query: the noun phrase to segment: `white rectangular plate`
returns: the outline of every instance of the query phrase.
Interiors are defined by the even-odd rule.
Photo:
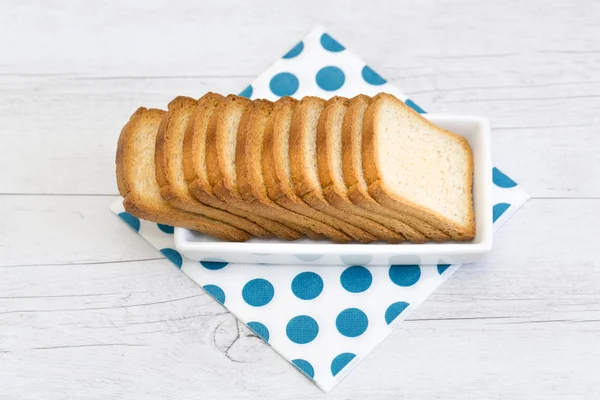
[[[175,245],[177,250],[190,259],[201,261],[219,261],[235,263],[290,265],[308,264],[313,265],[403,265],[453,264],[473,262],[490,251],[492,247],[493,222],[492,217],[492,172],[490,126],[486,118],[470,116],[457,116],[428,114],[424,116],[436,125],[461,135],[467,139],[473,151],[474,163],[474,181],[473,192],[476,226],[476,238],[470,242],[460,243],[455,242],[415,244],[408,243],[390,244],[377,242],[372,244],[336,244],[327,240],[317,241],[302,239],[291,242],[274,239],[261,239],[255,238],[243,243],[227,242],[184,228],[175,228]]]

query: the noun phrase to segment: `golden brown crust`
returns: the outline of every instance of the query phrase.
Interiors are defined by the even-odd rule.
[[[221,96],[210,92],[204,107],[205,108],[197,108],[195,117],[191,128],[186,131],[186,135],[191,135],[191,138],[187,137],[188,145],[191,141],[191,160],[189,160],[189,155],[190,147],[188,147],[188,153],[184,153],[184,159],[191,161],[194,172],[192,176],[187,176],[190,193],[200,202],[212,207],[222,210],[232,215],[232,221],[235,221],[235,225],[250,233],[254,236],[268,238],[273,236],[273,234],[253,220],[253,217],[244,211],[231,206],[214,195],[212,188],[209,183],[207,169],[208,160],[206,158],[207,153],[206,142],[210,125],[213,118],[224,98]]]
[[[234,191],[234,183],[229,175],[224,173],[227,167],[228,160],[226,158],[225,149],[229,146],[227,133],[228,119],[232,113],[238,112],[241,113],[250,106],[251,101],[246,98],[234,95],[228,95],[221,103],[213,115],[217,117],[211,118],[207,135],[207,154],[206,152],[208,178],[213,190],[225,190],[230,192]]]
[[[468,202],[471,206],[469,209],[468,224],[472,228],[465,233],[465,235],[467,237],[460,239],[465,241],[470,240],[475,237],[476,231],[475,217],[473,203],[473,192],[474,166],[474,162],[472,150],[466,138],[457,135],[451,132],[447,131],[446,132],[453,135],[458,136],[460,142],[462,146],[467,154],[468,160],[468,177],[467,190],[466,194],[468,198]]]
[[[179,210],[175,208],[158,196],[151,198],[152,190],[147,193],[141,193],[136,190],[136,184],[139,188],[140,183],[134,175],[138,170],[140,164],[136,150],[134,146],[136,141],[147,141],[150,145],[154,145],[158,128],[164,114],[162,110],[140,108],[132,116],[123,129],[119,138],[116,159],[117,183],[121,194],[124,198],[124,206],[127,211],[140,218],[169,225],[185,227],[195,230],[229,241],[245,241],[251,237],[248,233],[235,228],[227,224],[221,223],[209,218]],[[148,180],[141,187],[156,187],[155,191],[158,191],[158,184],[156,180],[154,168],[145,172],[144,179]],[[153,149],[149,157],[153,157]]]
[[[409,224],[410,218],[386,208],[377,203],[369,194],[367,188],[359,184],[348,189],[348,197],[352,203],[360,207],[388,218],[387,223],[391,229],[402,234],[406,239],[412,243],[423,243],[427,241],[428,237],[419,231],[413,228],[412,224]]]
[[[252,110],[244,116],[248,119],[241,121],[238,136],[238,141],[236,151],[236,164],[238,187],[239,193],[243,200],[257,209],[261,215],[274,218],[295,230],[316,241],[324,237],[308,228],[304,218],[276,204],[267,197],[262,174],[262,154],[264,131],[274,108],[273,102],[262,100],[256,100],[252,106]]]
[[[179,132],[173,132],[178,128],[176,125],[181,122],[179,118],[187,118],[187,116],[196,105],[196,100],[188,97],[179,96],[172,100],[168,105],[168,109],[161,122],[156,139],[155,148],[155,167],[156,178],[161,190],[161,194],[165,200],[169,201],[173,200],[187,208],[187,202],[183,200],[178,202],[178,194],[174,184],[171,184],[175,179],[172,175],[177,166],[171,165],[171,159],[170,155],[177,151],[176,147],[177,143],[174,137]],[[198,211],[186,209],[187,211],[196,212],[200,212]],[[189,204],[191,208],[195,205]]]
[[[129,197],[135,197],[137,193],[132,193],[131,180],[127,178],[132,163],[128,161],[128,156],[131,151],[131,145],[130,141],[134,131],[140,123],[145,120],[150,122],[161,121],[165,111],[157,109],[148,109],[144,107],[139,107],[134,113],[126,124],[122,129],[119,137],[116,155],[116,165],[117,185],[121,196],[126,199]]]
[[[210,191],[206,187],[207,192],[212,193],[214,184],[217,182],[221,181],[220,168],[218,168],[219,162],[216,152],[217,132],[217,126],[221,115],[227,106],[228,102],[228,97],[225,97],[219,104],[213,112],[210,118],[206,135],[206,148],[205,152],[206,166],[206,173],[208,185],[210,185]]]
[[[263,223],[266,228],[280,238],[287,240],[295,240],[304,236],[295,224],[291,224],[286,221],[282,221],[271,213],[263,209],[259,204],[242,198],[239,192],[239,183],[244,184],[247,175],[246,168],[240,168],[244,163],[238,162],[238,156],[242,155],[246,139],[256,127],[258,113],[260,108],[269,112],[272,107],[272,102],[265,100],[257,100],[248,104],[240,119],[236,140],[235,165],[237,182],[235,182],[223,163],[226,162],[223,153],[223,148],[218,146],[217,150],[218,156],[221,161],[221,172],[224,181],[229,183],[220,185],[220,188],[215,188],[215,193],[225,201],[233,205],[264,219]],[[223,140],[220,145],[227,145]],[[240,107],[245,107],[245,104]]]
[[[394,211],[380,205],[369,195],[362,176],[362,145],[360,141],[362,136],[362,125],[364,113],[369,104],[371,97],[360,95],[350,100],[344,119],[342,134],[343,167],[344,179],[348,189],[348,196],[351,202],[378,215],[384,216],[389,224],[383,224],[404,235],[412,243],[421,243],[428,239],[439,241],[449,240],[450,236],[426,223],[415,218]],[[421,229],[415,229],[418,225]]]
[[[360,227],[376,237],[380,240],[395,244],[400,243],[406,240],[404,236],[393,229],[395,227],[392,221],[386,221],[384,217],[377,217],[371,214],[366,210],[360,208],[352,204],[345,193],[336,192],[333,186],[328,186],[323,192],[325,197],[330,204],[342,212],[355,215],[357,223],[360,223]]]
[[[367,184],[368,185],[378,180],[381,175],[378,162],[376,162],[377,137],[374,133],[374,115],[376,111],[376,100],[381,97],[377,94],[371,101],[365,112],[363,120],[362,143],[362,158],[363,176]]]
[[[198,135],[194,135],[196,124],[207,124],[210,117],[215,108],[224,97],[219,94],[209,92],[199,99],[191,117],[191,121],[186,130],[183,145],[183,161],[184,177],[189,184],[198,179],[202,179],[202,176],[206,174],[205,161],[206,135],[206,127],[198,128]]]
[[[297,101],[290,98],[282,98],[276,102],[277,109],[269,120],[266,125],[263,142],[262,165],[266,193],[270,200],[274,201],[281,206],[300,215],[307,217],[304,223],[313,231],[323,235],[337,243],[345,243],[352,241],[350,237],[327,224],[328,216],[312,209],[295,194],[292,181],[286,170],[284,161],[286,157],[282,152],[287,150],[283,145],[286,127],[290,121]]]
[[[338,182],[334,177],[336,166],[335,152],[339,151],[335,146],[335,137],[332,130],[336,128],[336,122],[341,124],[342,120],[336,120],[340,114],[342,119],[348,105],[348,98],[336,96],[327,101],[320,117],[317,130],[317,154],[319,178],[325,200],[342,214],[353,216],[352,223],[381,240],[391,243],[399,243],[405,240],[401,234],[389,229],[379,222],[387,223],[386,218],[368,211],[356,206],[348,199],[344,182]]]
[[[183,163],[183,135],[193,123],[192,115],[197,108],[197,102],[191,98],[179,97],[170,102],[168,111],[163,117],[156,140],[155,158],[156,164],[156,176],[161,188],[161,194],[164,199],[169,201],[172,205],[185,211],[200,214],[231,225],[243,230],[244,228],[255,224],[247,220],[223,210],[209,206],[198,201],[190,192],[186,181],[182,187],[181,177],[183,165],[177,165],[178,160]],[[209,99],[214,98],[214,94],[208,94]],[[206,104],[204,96],[200,102]]]
[[[280,107],[275,114],[275,117],[269,120],[265,129],[265,136],[263,142],[263,152],[262,156],[263,168],[263,174],[267,191],[269,197],[274,200],[284,196],[291,197],[295,195],[293,184],[282,163],[275,160],[283,160],[285,155],[281,154],[283,147],[279,145],[283,139],[281,129],[275,129],[276,126],[280,127],[283,122],[283,118],[290,116],[297,104],[297,100],[289,97],[284,97],[276,101]]]
[[[320,239],[325,236],[339,243],[346,243],[352,238],[366,243],[378,238],[394,243],[401,241],[404,236],[413,243],[422,243],[427,238],[442,241],[450,239],[469,240],[475,235],[473,207],[470,211],[468,227],[463,226],[395,194],[382,179],[376,152],[376,111],[372,105],[379,101],[396,99],[386,94],[377,95],[368,107],[369,97],[359,95],[348,104],[347,99],[336,97],[329,101],[319,120],[316,139],[317,155],[317,180],[311,173],[315,161],[305,155],[309,140],[315,138],[306,128],[308,120],[314,122],[316,108],[323,109],[323,99],[308,97],[299,103],[289,98],[280,99],[274,108],[271,102],[260,100],[254,102],[235,96],[224,97],[209,92],[199,100],[178,96],[169,105],[169,112],[139,108],[125,126],[119,138],[116,157],[117,184],[127,210],[141,218],[197,230],[231,241],[245,241],[252,235],[266,237],[277,236],[292,240],[304,234],[314,239]],[[226,131],[227,107],[246,107],[251,104],[252,110],[244,113],[235,147],[235,165],[231,164],[231,155],[222,150],[231,151],[233,145]],[[339,117],[341,108],[347,108],[342,129],[342,162],[343,182],[339,182],[339,158],[330,149],[338,150],[339,142],[328,142],[327,132],[333,125],[331,115]],[[455,137],[468,155],[469,178],[465,200],[472,204],[473,162],[469,144],[464,138],[442,129],[445,134]],[[363,151],[356,152],[355,133],[348,138],[345,131],[364,128]],[[365,113],[364,126],[357,126],[361,118],[352,118],[353,113]],[[419,123],[432,124],[414,112],[409,118],[420,118]],[[143,144],[146,137],[152,136],[152,149]],[[281,144],[289,139],[290,146],[286,150]],[[151,177],[151,182],[141,184],[147,175]],[[217,150],[207,152],[207,146]]]
[[[355,225],[359,223],[363,226],[369,224],[362,217],[341,212],[329,204],[323,195],[320,184],[311,182],[309,171],[313,168],[308,156],[310,144],[307,129],[309,115],[310,111],[321,113],[325,105],[325,101],[319,98],[311,97],[305,97],[300,101],[293,114],[290,131],[290,162],[293,182],[298,196],[307,204],[315,210],[328,215],[330,225],[356,240],[362,243],[369,243],[374,241],[378,238]]]
[[[302,99],[297,105],[294,111],[291,123],[289,136],[290,150],[289,155],[292,180],[294,184],[296,194],[301,197],[313,191],[313,186],[306,175],[311,168],[308,163],[309,161],[306,156],[308,149],[308,142],[305,137],[305,127],[307,123],[308,111],[311,107],[321,110],[325,107],[325,100],[317,97],[307,96]]]
[[[342,159],[344,179],[347,187],[351,187],[362,181],[357,177],[361,172],[358,167],[363,161],[360,159],[362,152],[360,144],[356,142],[355,132],[362,132],[362,124],[357,127],[357,121],[362,121],[362,116],[370,101],[370,97],[362,94],[350,99],[344,119],[342,131]],[[360,151],[356,151],[357,147]]]
[[[278,237],[287,240],[295,240],[303,237],[301,233],[279,222],[260,214],[257,209],[240,198],[234,179],[227,167],[228,161],[226,154],[226,149],[229,144],[227,134],[232,116],[242,114],[240,124],[245,124],[250,120],[247,111],[252,103],[246,98],[231,95],[226,97],[224,101],[214,113],[209,126],[209,131],[207,135],[207,167],[213,192],[218,198],[230,205],[245,212],[247,217]],[[211,164],[211,159],[216,160],[217,164]],[[208,154],[213,154],[210,160]]]
[[[236,148],[236,170],[238,189],[240,196],[245,200],[250,202],[255,199],[252,190],[253,182],[257,182],[262,180],[262,168],[257,169],[253,166],[260,165],[262,152],[262,142],[264,127],[274,107],[273,102],[261,99],[254,101],[251,107],[252,111],[247,113],[244,117],[250,119],[247,121],[242,120],[238,134],[238,142]]]
[[[215,206],[208,200],[213,198],[212,188],[208,179],[207,166],[207,137],[212,117],[224,99],[221,95],[216,94],[207,100],[203,108],[201,104],[202,98],[199,102],[194,119],[193,124],[189,125],[184,142],[184,172],[186,163],[188,166],[188,172],[186,178],[191,193],[200,201]],[[191,153],[186,153],[185,146],[186,141],[191,144]],[[190,166],[193,171],[190,172]]]
[[[118,141],[115,159],[116,171],[117,187],[120,194],[124,199],[128,196],[130,189],[125,178],[124,165],[124,153],[126,136],[127,136],[130,129],[130,125],[139,118],[138,114],[142,114],[146,112],[150,112],[154,109],[149,110],[140,106],[134,113],[130,118],[130,119],[121,130]],[[156,110],[161,118],[164,111],[160,110]]]
[[[383,180],[376,152],[378,139],[376,125],[378,121],[377,114],[382,101],[393,101],[405,108],[416,118],[421,119],[423,123],[434,125],[393,96],[385,93],[375,96],[366,110],[363,125],[363,173],[368,185],[369,194],[378,202],[384,206],[416,218],[431,225],[449,235],[455,240],[466,241],[474,238],[475,230],[474,224],[463,227],[443,216],[437,214],[428,209],[396,195],[388,188]],[[456,137],[461,137],[447,131],[447,133]]]
[[[347,108],[348,102],[347,98],[338,96],[334,96],[326,102],[323,110],[319,119],[317,131],[317,155],[318,175],[322,188],[326,188],[334,184],[333,177],[334,171],[331,164],[333,162],[331,145],[327,133],[327,131],[332,123],[334,110],[339,107]]]

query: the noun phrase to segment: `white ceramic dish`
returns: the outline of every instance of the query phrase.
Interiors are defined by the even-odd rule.
[[[492,247],[492,172],[490,130],[489,122],[486,118],[469,116],[431,115],[424,115],[435,124],[465,137],[470,143],[474,158],[474,183],[473,192],[476,226],[476,238],[470,242],[460,243],[455,242],[415,244],[406,243],[398,244],[377,243],[369,244],[336,244],[329,241],[314,241],[305,239],[289,242],[273,239],[255,239],[242,243],[225,242],[184,228],[175,228],[175,245],[177,250],[190,259],[201,261],[222,261],[234,263],[253,263],[285,265],[295,264],[328,265],[376,265],[449,264],[473,262],[490,251]]]

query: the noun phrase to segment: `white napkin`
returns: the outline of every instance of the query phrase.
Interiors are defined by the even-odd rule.
[[[174,248],[172,227],[138,219],[125,211],[120,198],[112,204],[111,209],[185,273],[272,347],[279,354],[294,365],[325,392],[330,391],[400,323],[457,269],[459,265],[415,266],[326,266],[322,267],[231,264],[224,262],[197,262],[184,258]],[[380,92],[392,93],[420,112],[424,111],[362,61],[320,28],[316,28],[255,80],[240,94],[253,99],[262,98],[273,100],[285,95],[300,98],[309,94],[326,98],[338,95],[349,97],[359,94],[375,95]],[[495,230],[529,198],[527,194],[498,169],[493,169],[494,226]]]

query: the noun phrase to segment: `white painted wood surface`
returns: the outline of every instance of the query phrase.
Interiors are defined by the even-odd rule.
[[[191,1],[99,2],[6,0],[0,4],[0,399],[305,399],[326,396],[251,334],[152,248],[109,213],[107,206],[116,194],[113,163],[116,139],[123,123],[138,105],[162,107],[177,94],[198,96],[207,90],[237,92],[318,23],[430,111],[482,114],[492,119],[495,162],[534,196],[496,235],[494,254],[478,264],[463,267],[327,397],[333,399],[591,399],[600,397],[600,266],[597,240],[600,226],[600,3],[590,0],[484,2],[475,0],[359,2],[293,1]]]

